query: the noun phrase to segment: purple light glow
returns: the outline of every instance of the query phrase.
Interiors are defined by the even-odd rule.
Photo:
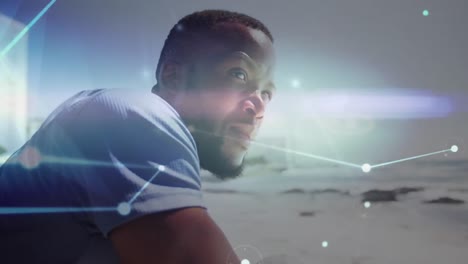
[[[293,110],[306,115],[314,115],[323,117],[340,118],[359,118],[382,119],[415,119],[438,118],[446,117],[454,111],[454,105],[453,100],[445,96],[423,95],[411,95],[381,94],[383,95],[356,93],[328,93],[326,94],[313,94],[291,95],[286,97],[284,102],[288,105],[298,105],[298,109]]]

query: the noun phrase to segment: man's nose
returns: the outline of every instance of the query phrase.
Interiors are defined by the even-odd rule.
[[[265,109],[265,105],[261,96],[261,92],[258,90],[254,91],[256,92],[251,93],[249,97],[244,101],[243,107],[243,111],[248,113],[259,119],[263,117]]]

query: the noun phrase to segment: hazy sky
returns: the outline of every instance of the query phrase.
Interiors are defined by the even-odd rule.
[[[28,82],[31,93],[30,116],[45,116],[63,99],[82,89],[122,87],[148,90],[154,83],[154,72],[161,48],[169,30],[181,17],[194,11],[220,8],[243,12],[256,17],[267,25],[273,33],[278,56],[276,79],[281,92],[272,105],[272,112],[262,132],[265,137],[280,137],[284,134],[295,134],[288,146],[320,154],[337,156],[357,162],[365,160],[384,161],[443,149],[457,143],[462,150],[452,158],[467,159],[468,155],[463,146],[468,144],[468,36],[466,28],[468,4],[465,0],[391,0],[371,0],[283,1],[261,0],[249,1],[203,0],[170,1],[130,0],[59,0],[29,32],[29,69]],[[47,4],[49,0],[0,0],[0,12],[26,24]],[[429,16],[422,15],[427,8]]]

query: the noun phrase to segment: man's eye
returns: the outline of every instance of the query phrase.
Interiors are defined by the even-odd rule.
[[[272,93],[269,91],[263,91],[262,94],[262,98],[265,102],[265,100],[270,101],[272,97]]]
[[[231,76],[241,80],[246,81],[247,79],[247,73],[244,71],[240,69],[233,69],[235,70],[231,70],[230,73]]]

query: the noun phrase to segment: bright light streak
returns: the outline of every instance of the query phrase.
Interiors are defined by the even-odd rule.
[[[116,211],[116,207],[0,207],[0,215],[5,214],[31,214],[54,213],[65,213],[86,212],[101,212]]]
[[[48,10],[56,1],[57,0],[53,0],[47,4],[33,19],[13,40],[0,52],[0,59],[2,59],[16,44],[35,24]]]

